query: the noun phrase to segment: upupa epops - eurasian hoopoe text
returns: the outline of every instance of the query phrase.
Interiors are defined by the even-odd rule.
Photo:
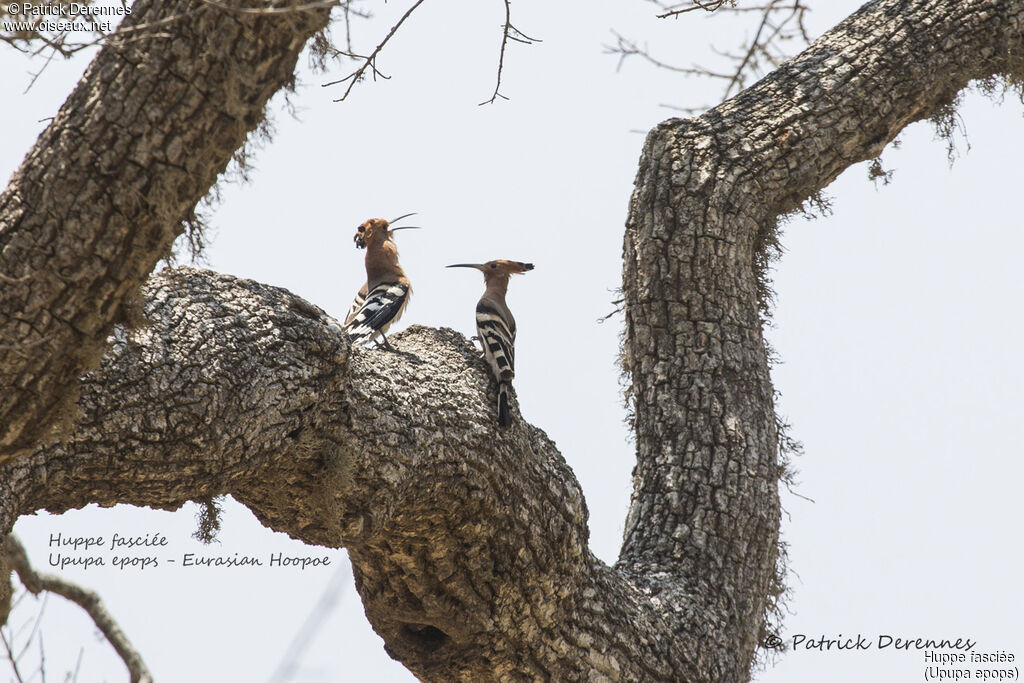
[[[392,238],[393,232],[404,229],[418,229],[414,226],[391,228],[391,224],[414,214],[406,214],[390,221],[378,218],[370,219],[358,226],[354,241],[357,248],[366,250],[365,265],[367,280],[357,294],[346,318],[343,327],[353,343],[365,344],[381,336],[383,347],[393,350],[387,340],[385,334],[391,325],[399,319],[407,306],[412,293],[411,285],[398,260],[398,249]]]
[[[498,384],[498,398],[497,403],[498,421],[501,426],[509,426],[511,422],[508,393],[508,389],[514,377],[515,358],[514,345],[516,334],[516,322],[505,301],[510,275],[524,273],[534,268],[533,264],[506,260],[493,260],[482,264],[454,264],[447,267],[464,267],[479,269],[485,277],[485,291],[476,308],[476,326],[484,355]]]

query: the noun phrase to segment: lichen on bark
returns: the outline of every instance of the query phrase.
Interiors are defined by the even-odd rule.
[[[492,423],[489,376],[469,342],[451,330],[413,326],[395,339],[399,354],[352,348],[334,320],[286,290],[190,268],[153,275],[138,297],[149,325],[113,327],[186,216],[261,117],[266,98],[288,81],[301,45],[327,21],[326,10],[254,18],[187,2],[138,2],[138,19],[166,21],[180,36],[172,43],[108,45],[0,198],[0,328],[18,344],[0,346],[4,386],[0,526],[5,533],[22,513],[121,503],[174,509],[191,500],[233,495],[265,524],[311,544],[348,548],[366,614],[392,654],[423,680],[746,680],[778,589],[779,435],[762,327],[767,312],[765,271],[779,220],[856,162],[874,158],[910,122],[938,115],[970,81],[1000,75],[1019,83],[1024,0],[885,0],[873,1],[762,81],[699,118],[666,120],[645,141],[625,232],[623,282],[626,322],[623,360],[635,412],[637,464],[621,556],[610,568],[588,551],[587,509],[579,484],[545,433],[521,420],[501,432]],[[48,433],[72,396],[76,398],[75,420],[53,440]],[[72,214],[60,194],[76,187],[89,208]]]

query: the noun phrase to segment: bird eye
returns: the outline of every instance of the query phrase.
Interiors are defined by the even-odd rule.
[[[489,265],[491,269],[495,269],[497,266],[497,264],[493,263]]]
[[[358,232],[363,232],[365,231],[365,227],[364,226],[360,226],[357,228]]]

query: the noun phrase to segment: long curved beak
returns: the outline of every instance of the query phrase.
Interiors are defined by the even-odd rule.
[[[446,266],[447,268],[460,267],[480,269],[484,268],[483,264],[454,264]]]
[[[393,232],[398,230],[411,229],[423,229],[419,226],[401,226],[403,227],[389,228],[389,232]]]
[[[389,221],[389,224],[392,223],[396,222],[407,217],[416,215],[416,212],[411,213],[405,214]]]

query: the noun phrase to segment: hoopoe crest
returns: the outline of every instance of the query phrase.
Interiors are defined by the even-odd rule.
[[[508,394],[508,390],[515,373],[514,345],[516,334],[516,322],[505,300],[511,274],[521,274],[533,269],[533,264],[507,260],[494,260],[481,264],[454,264],[447,267],[465,267],[478,269],[483,273],[485,281],[485,291],[476,308],[476,325],[484,356],[498,384],[498,398],[497,403],[498,421],[501,426],[509,426],[511,422]]]
[[[392,324],[400,319],[406,308],[412,293],[411,285],[398,260],[398,249],[392,238],[395,231],[405,229],[416,229],[414,225],[392,228],[391,224],[414,214],[406,214],[390,221],[378,218],[369,219],[358,227],[353,239],[357,248],[366,250],[365,265],[367,280],[356,295],[343,326],[353,343],[365,344],[380,336],[384,347],[393,350],[387,340],[385,334]]]

